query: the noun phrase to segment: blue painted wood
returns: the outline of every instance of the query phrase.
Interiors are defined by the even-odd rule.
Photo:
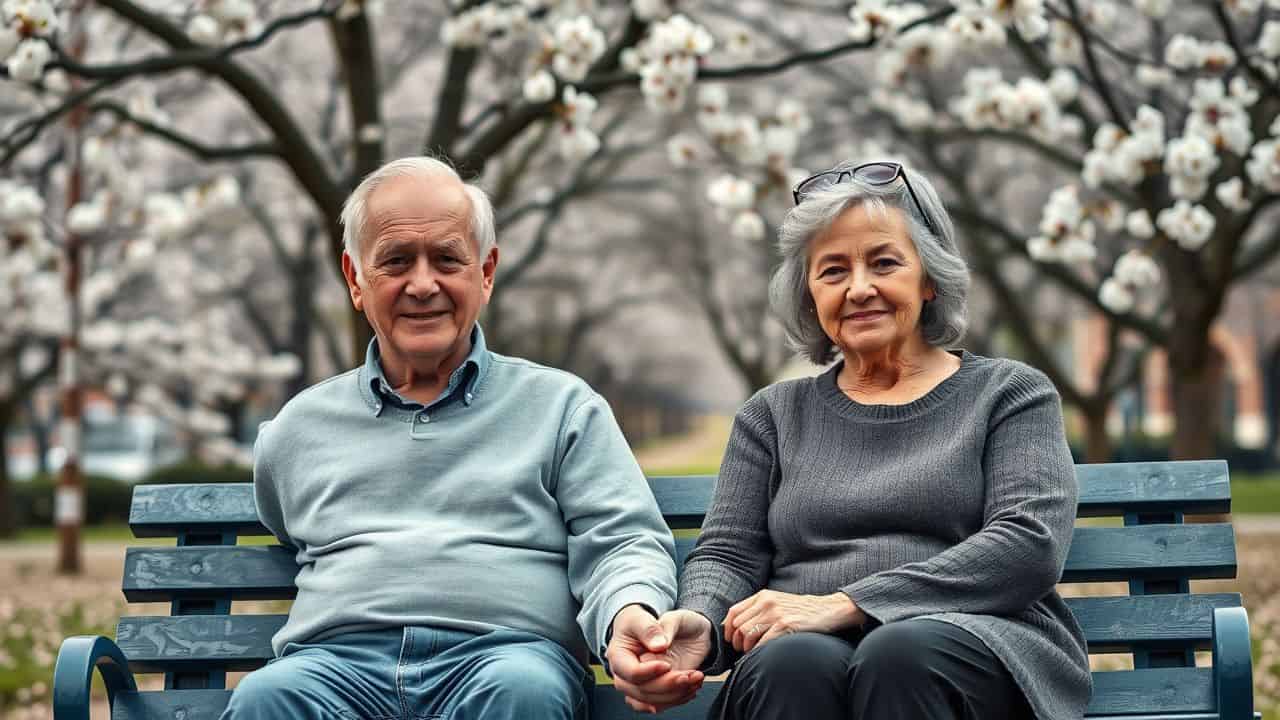
[[[1176,713],[1213,712],[1216,705],[1214,697],[1212,670],[1208,668],[1161,668],[1093,673],[1094,693],[1087,710],[1086,715],[1114,715],[1148,713],[1172,714]]]
[[[1063,582],[1105,581],[1138,579],[1217,578],[1233,578],[1236,574],[1235,532],[1229,523],[1194,525],[1152,525],[1112,528],[1076,527],[1062,578]]]
[[[1218,710],[1224,720],[1247,720],[1253,716],[1252,673],[1252,662],[1247,614],[1242,607],[1214,610],[1214,636],[1213,640],[1214,662],[1213,673]]]
[[[117,625],[116,641],[127,657],[134,673],[180,671],[245,671],[260,667],[273,657],[271,638],[285,623],[287,615],[206,615],[202,616],[124,616]]]
[[[218,720],[230,699],[231,691],[218,689],[200,690],[170,690],[162,692],[142,692],[122,693],[112,705],[112,720]]]
[[[1145,513],[1176,512],[1191,514],[1226,513],[1230,511],[1230,488],[1227,462],[1223,460],[1096,464],[1076,465],[1076,475],[1080,488],[1078,513],[1079,517],[1119,516],[1127,512]]]
[[[1175,649],[1189,651],[1211,649],[1213,612],[1217,608],[1232,608],[1241,606],[1241,596],[1237,592],[1193,595],[1170,595],[1139,597],[1068,597],[1066,601],[1083,630],[1091,653],[1129,652],[1135,647],[1165,650]]]
[[[230,532],[242,535],[264,535],[269,534],[257,518],[251,483],[195,484],[136,485],[132,497],[129,524],[136,537],[171,537],[183,533],[215,533]]]
[[[288,599],[297,595],[294,580],[298,570],[292,550],[279,546],[211,546],[207,547],[137,547],[127,549],[123,575],[123,591],[129,602],[151,602],[187,598]]]
[[[1237,572],[1234,534],[1230,524],[1223,524],[1167,525],[1109,528],[1076,528],[1063,575],[1062,582],[1089,582],[1143,578],[1233,578]],[[677,562],[681,567],[696,543],[696,538],[676,538]]]
[[[1129,512],[1227,513],[1230,509],[1230,488],[1225,460],[1079,465],[1075,467],[1080,487],[1079,515],[1083,517],[1117,515]],[[129,521],[136,537],[173,536],[180,532],[234,532],[240,535],[265,535],[270,533],[257,521],[251,483],[144,486],[135,488]],[[711,500],[715,476],[657,476],[650,478],[650,486],[672,528],[698,528]]]
[[[110,702],[121,694],[136,691],[137,687],[124,654],[109,638],[98,636],[73,636],[63,641],[55,664],[52,704],[56,720],[69,720],[73,718],[89,718],[92,680],[95,670],[101,675]]]

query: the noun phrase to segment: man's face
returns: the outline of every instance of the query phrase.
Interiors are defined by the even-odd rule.
[[[469,349],[470,332],[480,312],[490,299],[498,255],[496,247],[480,258],[470,229],[471,205],[461,183],[449,177],[397,177],[376,188],[368,199],[367,219],[358,259],[344,255],[343,266],[354,307],[363,312],[372,326],[384,357],[415,364],[438,364],[448,360],[460,363]],[[361,270],[357,279],[356,262]]]

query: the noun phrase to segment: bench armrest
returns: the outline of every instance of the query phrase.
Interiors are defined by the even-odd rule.
[[[136,683],[123,652],[111,639],[100,636],[72,636],[63,642],[56,661],[53,686],[53,708],[55,720],[89,720],[92,677],[95,668],[102,675],[110,703],[120,691],[137,691]]]
[[[1213,674],[1218,713],[1221,720],[1253,720],[1252,657],[1247,613],[1243,607],[1215,608],[1213,616]]]

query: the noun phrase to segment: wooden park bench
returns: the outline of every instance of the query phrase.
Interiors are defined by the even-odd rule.
[[[1253,720],[1250,641],[1246,616],[1239,593],[1192,593],[1189,580],[1236,576],[1234,528],[1228,523],[1184,524],[1184,514],[1225,514],[1231,509],[1227,465],[1222,461],[1079,465],[1080,517],[1121,517],[1124,525],[1076,527],[1062,582],[1128,581],[1128,596],[1068,598],[1093,653],[1132,653],[1135,670],[1094,672],[1094,693],[1088,717]],[[114,642],[106,637],[71,637],[63,643],[56,664],[53,696],[55,720],[89,719],[91,679],[95,669],[102,675],[115,720],[216,720],[229,698],[225,673],[259,668],[272,657],[270,638],[285,621],[285,615],[231,615],[234,600],[293,598],[296,569],[293,552],[280,546],[237,546],[239,537],[268,534],[256,517],[250,484],[137,486],[129,522],[137,537],[177,537],[176,547],[138,547],[127,549],[122,589],[128,602],[171,602],[171,616],[120,618]],[[710,499],[714,477],[655,477],[649,480],[668,523],[675,530],[698,529]],[[611,686],[597,685],[593,700],[592,720],[637,718]],[[710,680],[693,703],[665,712],[664,717],[702,720],[718,686]],[[139,692],[134,679],[136,673],[164,673],[164,691]],[[688,533],[677,533],[677,551],[681,562],[695,543]],[[1212,667],[1196,667],[1195,650],[1212,652]]]

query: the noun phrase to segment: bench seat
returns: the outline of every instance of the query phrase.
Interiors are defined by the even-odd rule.
[[[1231,523],[1186,524],[1187,514],[1224,514],[1230,511],[1230,489],[1225,461],[1077,465],[1081,517],[1114,517],[1116,526],[1077,526],[1061,582],[1127,581],[1129,594],[1106,597],[1068,597],[1067,601],[1083,629],[1091,652],[1131,654],[1135,669],[1094,672],[1095,691],[1087,712],[1089,718],[1233,720],[1254,718],[1247,618],[1238,593],[1192,593],[1190,580],[1236,576],[1235,536]],[[284,614],[230,615],[233,601],[293,598],[297,569],[291,550],[279,546],[235,544],[240,537],[268,534],[255,517],[251,484],[139,486],[135,489],[130,524],[137,537],[175,537],[176,547],[129,547],[124,562],[123,593],[129,602],[170,602],[172,615],[121,617],[115,639],[76,636],[65,641],[55,670],[54,705],[56,720],[88,719],[89,678],[101,672],[111,698],[112,718],[135,720],[216,720],[228,699],[226,672],[255,670],[272,657],[270,638],[286,620]],[[650,477],[650,484],[668,523],[677,533],[677,560],[683,565],[712,496],[714,476]],[[593,720],[614,720],[636,717],[610,685],[601,684],[593,696]],[[701,720],[715,695],[718,680],[710,680],[694,702],[665,712],[663,718]],[[133,679],[134,673],[165,673],[165,691],[138,692]],[[1211,652],[1212,666],[1195,667],[1196,651]]]

